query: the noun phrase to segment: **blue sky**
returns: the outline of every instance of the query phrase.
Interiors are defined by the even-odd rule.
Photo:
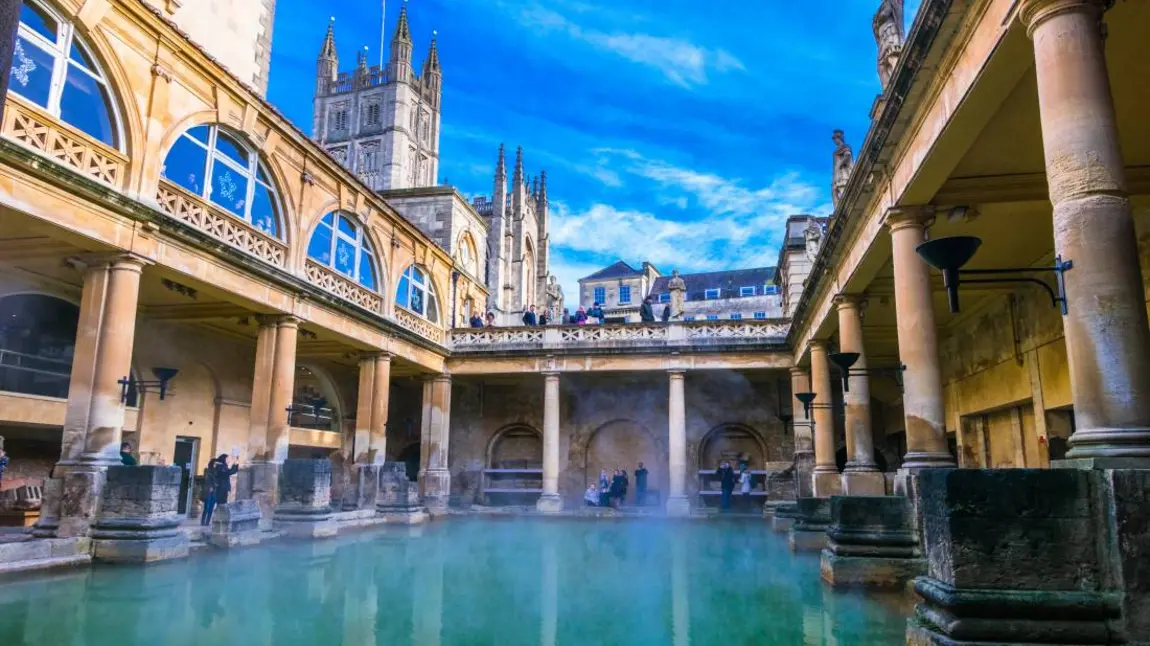
[[[437,31],[444,81],[440,176],[469,196],[490,194],[498,145],[523,146],[528,174],[546,169],[552,210],[551,231],[552,267],[570,296],[578,278],[620,259],[636,264],[648,259],[666,273],[775,265],[785,217],[795,213],[830,213],[831,130],[842,127],[857,152],[869,126],[868,110],[879,91],[871,19],[879,0],[754,0],[409,0],[408,4],[418,67],[426,53],[433,30]],[[311,129],[315,62],[330,15],[334,15],[342,69],[351,69],[357,51],[368,45],[370,61],[379,61],[381,3],[361,0],[278,0],[268,98],[309,134]],[[389,39],[402,1],[387,0]],[[906,19],[910,24],[920,0],[907,0]]]

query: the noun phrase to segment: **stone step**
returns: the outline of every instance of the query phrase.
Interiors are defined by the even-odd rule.
[[[0,544],[0,575],[4,574],[87,564],[91,561],[91,544],[88,538],[62,538],[60,539],[36,539]]]

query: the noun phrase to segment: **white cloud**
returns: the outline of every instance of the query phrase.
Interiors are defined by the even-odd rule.
[[[679,38],[656,36],[645,33],[607,32],[584,28],[558,12],[538,5],[532,5],[520,10],[519,15],[521,20],[535,29],[565,33],[570,37],[638,64],[656,69],[674,84],[687,88],[708,84],[710,72],[723,73],[746,70],[743,63],[727,50],[707,48]]]

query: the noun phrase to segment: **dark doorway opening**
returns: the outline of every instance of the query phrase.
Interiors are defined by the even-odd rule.
[[[199,446],[199,438],[177,437],[174,451],[173,464],[181,468],[181,479],[178,506],[178,514],[187,515],[191,509],[192,493]]]

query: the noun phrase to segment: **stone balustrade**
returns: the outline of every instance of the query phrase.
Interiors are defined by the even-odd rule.
[[[789,320],[783,319],[765,320],[732,320],[569,326],[471,328],[459,328],[451,331],[448,344],[454,353],[497,353],[519,351],[573,350],[607,348],[644,349],[699,347],[783,346],[790,326]]]
[[[88,177],[117,188],[122,188],[129,160],[122,153],[92,138],[80,131],[47,114],[36,106],[9,94],[5,102],[4,118],[0,130],[4,136],[56,161],[71,167]]]

